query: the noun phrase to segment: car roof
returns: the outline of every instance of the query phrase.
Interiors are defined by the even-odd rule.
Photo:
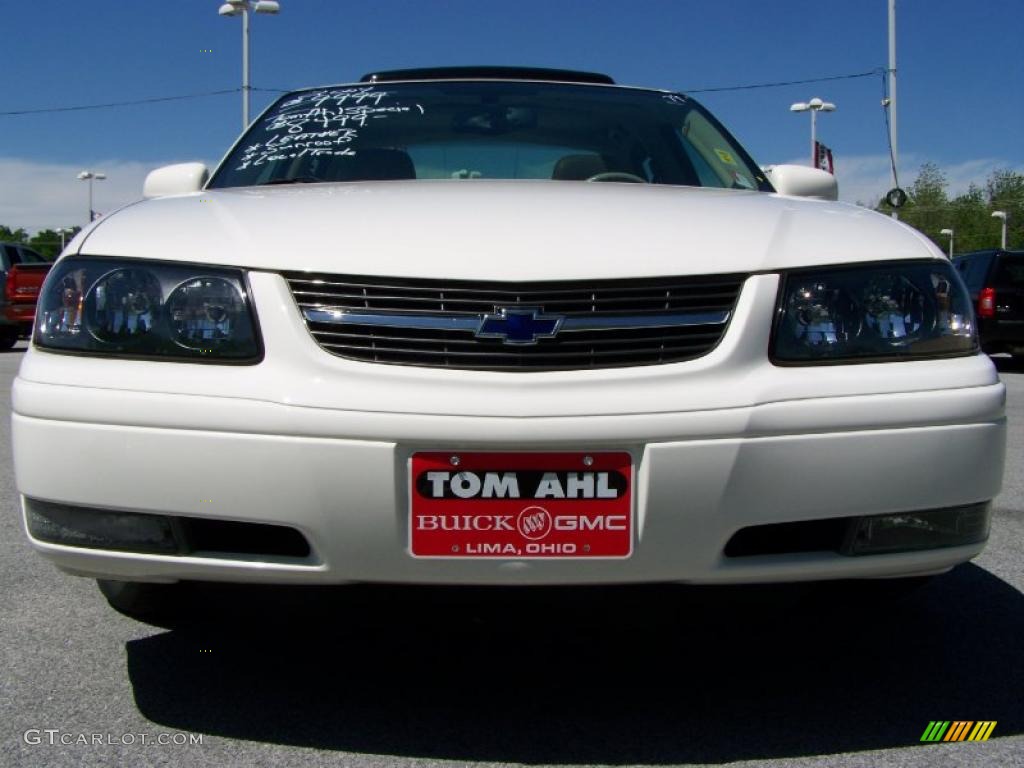
[[[981,250],[967,252],[955,255],[953,261],[965,258],[978,257],[988,257],[1002,254],[1016,257],[1020,256],[1024,256],[1024,250],[983,249]]]
[[[368,73],[361,78],[360,82],[367,83],[436,80],[514,80],[615,85],[615,80],[606,74],[573,70],[531,67],[495,66],[456,66],[391,70]]]
[[[368,73],[359,81],[332,82],[300,87],[282,93],[281,102],[298,93],[356,87],[367,88],[386,83],[470,82],[493,81],[518,82],[522,83],[531,82],[611,88],[621,90],[653,93],[680,97],[688,101],[693,99],[682,91],[650,86],[634,86],[617,83],[608,75],[568,70],[514,67],[442,67],[427,69],[392,70]],[[277,102],[272,102],[264,112],[269,112]]]

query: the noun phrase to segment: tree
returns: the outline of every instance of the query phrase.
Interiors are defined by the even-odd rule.
[[[25,244],[45,257],[52,260],[60,253],[62,240],[60,232],[50,229],[41,230],[30,237],[24,228],[13,229],[4,225],[0,225],[0,241],[7,242],[15,242]],[[64,238],[65,243],[69,241],[80,231],[81,227],[76,226],[65,231]]]
[[[990,211],[1000,210],[1007,212],[1007,246],[1011,248],[1024,248],[1024,174],[1009,170],[1001,169],[993,172],[989,178],[986,187]],[[997,230],[1001,228],[1000,223],[993,220],[993,224]]]
[[[4,225],[0,225],[0,241],[9,242],[15,242],[22,243],[26,242],[28,236],[26,230],[20,228],[12,230],[12,229]]]
[[[946,192],[948,184],[947,177],[936,164],[930,162],[922,165],[915,180],[908,188],[909,201],[899,212],[899,218],[927,235],[944,253],[948,247],[948,236],[940,234],[942,229],[954,229],[954,247],[957,252],[994,248],[1000,245],[1000,224],[990,216],[993,211],[1002,210],[1008,213],[1008,247],[1024,248],[1024,175],[1015,171],[998,169],[992,172],[983,189],[973,184],[965,192],[950,200]],[[883,199],[875,208],[880,212],[891,213],[892,209]]]
[[[967,191],[953,199],[950,204],[950,222],[947,226],[953,229],[955,234],[954,246],[959,253],[991,247],[991,219],[986,196],[980,188],[972,184]]]
[[[916,179],[908,191],[911,203],[907,206],[906,215],[901,217],[908,223],[922,231],[937,243],[941,242],[941,229],[949,227],[949,202],[946,192],[948,180],[936,164],[928,162],[922,165]]]
[[[53,260],[60,253],[62,240],[60,232],[48,229],[39,231],[38,233],[28,240],[28,245],[48,259]],[[77,226],[64,233],[64,242],[69,242],[81,228]]]
[[[921,166],[917,177],[908,191],[913,205],[923,208],[942,208],[948,204],[948,199],[945,191],[948,184],[947,178],[935,163],[927,162]]]

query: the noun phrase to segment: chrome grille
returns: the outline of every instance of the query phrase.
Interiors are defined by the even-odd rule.
[[[701,358],[722,338],[746,275],[733,274],[708,276],[516,283],[393,278],[289,272],[283,274],[315,340],[330,354],[367,362],[499,371],[539,371],[604,368],[661,364]],[[557,317],[558,332],[524,342],[477,336],[485,317],[493,318],[500,308],[519,316],[531,314],[542,319]]]

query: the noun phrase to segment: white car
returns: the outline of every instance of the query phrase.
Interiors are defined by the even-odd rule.
[[[683,94],[617,86],[604,75],[546,70],[464,68],[380,73],[355,84],[296,91],[280,98],[242,136],[210,177],[199,163],[160,168],[147,178],[146,199],[107,216],[77,236],[51,272],[39,300],[35,333],[13,388],[14,457],[27,534],[34,548],[69,573],[97,578],[115,608],[138,613],[153,607],[154,585],[185,580],[317,584],[366,583],[536,585],[659,582],[715,584],[919,576],[940,573],[979,554],[988,536],[991,500],[1001,488],[1005,446],[1004,387],[978,343],[970,299],[947,259],[920,233],[867,209],[839,203],[829,174],[789,165],[763,171],[705,109]]]

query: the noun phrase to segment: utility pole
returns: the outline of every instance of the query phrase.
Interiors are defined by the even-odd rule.
[[[898,148],[897,135],[896,58],[896,0],[888,0],[888,41],[889,55],[888,78],[888,100],[890,139],[892,158],[892,189],[898,188]],[[891,217],[898,219],[898,212],[894,209]]]

